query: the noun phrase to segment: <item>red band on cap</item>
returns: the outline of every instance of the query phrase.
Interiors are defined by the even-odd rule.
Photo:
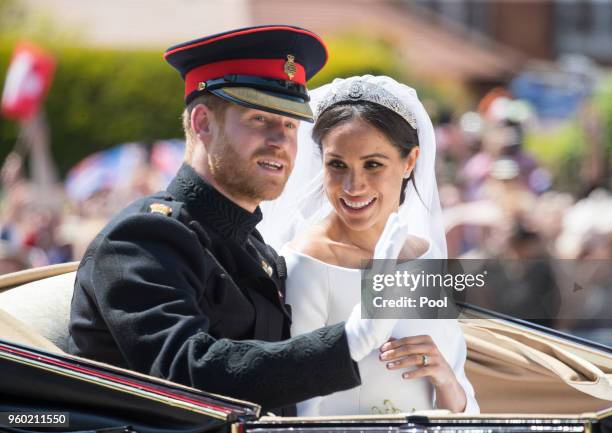
[[[238,59],[218,62],[204,65],[193,69],[186,74],[185,79],[185,96],[198,89],[198,83],[213,79],[220,78],[226,75],[231,74],[248,75],[290,81],[303,85],[306,85],[305,72],[303,65],[295,63],[295,74],[291,80],[285,71],[285,64],[288,60],[278,59]]]

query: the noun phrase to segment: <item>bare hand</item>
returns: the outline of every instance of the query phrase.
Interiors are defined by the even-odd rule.
[[[380,359],[385,362],[388,369],[393,370],[404,369],[414,367],[419,367],[416,369],[412,369],[403,373],[401,378],[408,379],[413,379],[423,377],[428,377],[433,386],[437,388],[450,383],[456,380],[453,370],[439,351],[431,336],[427,335],[420,335],[398,339],[392,338],[381,347]]]
[[[465,409],[467,401],[465,392],[457,379],[453,370],[439,350],[430,335],[420,335],[397,339],[392,338],[380,348],[380,360],[386,363],[387,369],[394,370],[410,368],[410,370],[403,373],[401,378],[409,380],[426,376],[436,389],[436,407],[448,409],[454,412],[461,412]]]

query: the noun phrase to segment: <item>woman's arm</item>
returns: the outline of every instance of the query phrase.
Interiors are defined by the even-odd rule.
[[[452,324],[449,324],[450,346],[450,353],[454,355],[450,361],[453,370],[458,382],[465,393],[466,399],[466,406],[462,412],[468,414],[476,414],[480,413],[480,409],[475,397],[475,390],[465,374],[465,364],[467,356],[467,349],[465,339],[462,331],[457,321],[451,320]]]
[[[286,293],[287,303],[291,305],[292,315],[291,336],[301,335],[326,326],[328,317],[329,287],[327,283],[327,269],[317,262],[296,253],[285,247],[281,252],[285,257],[287,265],[287,278]],[[323,397],[316,397],[297,404],[298,416],[318,416],[320,412],[320,407]]]
[[[291,306],[292,313],[291,336],[304,334],[327,325],[328,312],[329,290],[327,282],[327,269],[321,264],[305,256],[284,249],[287,267],[286,296],[287,303]]]

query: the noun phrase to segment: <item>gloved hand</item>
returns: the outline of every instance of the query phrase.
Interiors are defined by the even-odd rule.
[[[351,358],[356,362],[360,361],[373,350],[377,349],[389,339],[392,331],[398,319],[361,319],[361,303],[358,303],[353,309],[348,319],[345,324],[345,330],[347,337]]]
[[[345,325],[345,330],[352,359],[357,362],[365,357],[373,350],[377,349],[388,340],[398,319],[361,319],[361,303],[354,307]],[[374,251],[374,265],[376,273],[394,272],[397,258],[407,238],[407,224],[401,221],[397,213],[391,213]]]
[[[408,224],[404,217],[402,218],[395,212],[389,216],[384,229],[375,247],[373,259],[376,260],[391,260],[394,264],[408,237],[408,232],[407,228]]]

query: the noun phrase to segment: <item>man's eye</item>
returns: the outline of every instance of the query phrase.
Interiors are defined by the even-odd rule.
[[[291,122],[287,122],[285,126],[286,126],[287,129],[296,129],[297,127],[297,125],[295,123]]]
[[[256,115],[252,118],[256,121],[259,122],[263,122],[265,121],[265,117],[261,115]]]

